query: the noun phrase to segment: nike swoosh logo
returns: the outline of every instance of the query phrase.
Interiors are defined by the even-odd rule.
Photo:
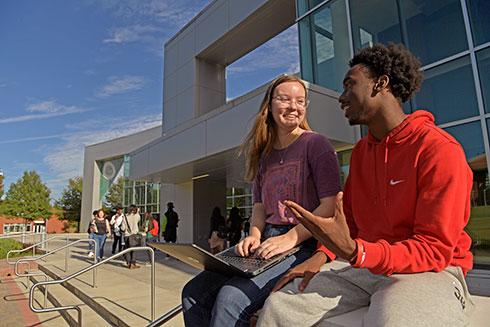
[[[391,179],[389,183],[391,186],[394,186],[400,183],[404,182],[404,180],[395,180]]]

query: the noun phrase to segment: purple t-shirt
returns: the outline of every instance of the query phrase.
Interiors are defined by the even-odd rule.
[[[338,160],[335,151],[326,137],[314,132],[306,131],[291,144],[287,148],[279,150],[273,149],[269,155],[261,160],[258,172],[253,185],[253,203],[264,203],[267,223],[281,225],[298,223],[293,214],[283,204],[284,199],[294,201],[310,211],[316,210],[320,203],[320,198],[335,196],[340,190],[340,180]]]

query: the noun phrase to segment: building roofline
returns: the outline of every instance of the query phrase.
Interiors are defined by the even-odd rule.
[[[164,48],[168,44],[174,40],[181,34],[191,25],[210,8],[213,4],[217,2],[219,0],[213,0],[207,5],[189,21],[177,32],[169,39],[164,43]]]
[[[161,124],[154,127],[149,128],[138,132],[122,136],[108,140],[97,143],[95,143],[85,146],[85,148],[89,148],[99,146],[106,143],[109,143],[122,140],[122,139],[134,136],[135,135],[141,134],[152,131],[158,129],[162,129],[162,125]]]

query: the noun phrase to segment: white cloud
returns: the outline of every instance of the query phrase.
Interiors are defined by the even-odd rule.
[[[53,192],[53,197],[56,198],[67,183],[69,178],[82,175],[83,160],[84,150],[85,146],[109,140],[131,134],[161,125],[162,114],[144,116],[137,118],[121,117],[115,118],[110,121],[106,119],[97,120],[93,119],[70,125],[66,127],[75,131],[66,135],[62,136],[63,144],[51,147],[49,152],[43,157],[43,161],[56,178],[47,180],[46,183]]]
[[[66,106],[58,103],[54,100],[48,100],[50,101],[45,101],[31,104],[26,107],[26,112],[31,113],[29,114],[4,118],[0,118],[0,124],[14,123],[19,122],[44,119],[65,115],[85,112],[89,110],[85,108],[74,106]]]
[[[276,69],[281,68],[284,73],[296,73],[300,71],[299,56],[299,46],[297,25],[294,25],[278,35],[236,62],[230,65],[227,69],[227,74],[246,73],[259,72],[265,69]]]
[[[156,38],[155,33],[161,32],[162,30],[156,27],[148,25],[135,25],[129,26],[116,28],[111,31],[111,38],[103,40],[103,43],[120,43],[139,42],[152,41]]]
[[[155,20],[161,22],[166,22],[169,24],[174,25],[178,28],[186,23],[208,4],[210,0],[181,0],[177,1],[173,0],[85,0],[86,4],[99,6],[108,11],[115,16],[124,19]]]
[[[109,78],[109,83],[101,88],[101,90],[96,94],[100,97],[106,97],[114,95],[142,89],[146,83],[145,77],[140,76],[125,76],[121,77],[113,77]]]
[[[55,135],[50,135],[33,137],[19,138],[18,139],[2,140],[1,139],[0,144],[6,144],[17,143],[34,141],[52,139],[59,138],[65,136],[65,134],[53,134]]]
[[[147,51],[153,55],[161,58],[163,54],[162,46],[165,41],[187,23],[208,4],[211,0],[181,0],[177,1],[171,0],[84,0],[85,4],[95,6],[100,8],[117,19],[119,26],[109,30],[109,35],[102,42],[108,44],[119,45],[131,42],[138,42],[147,45]]]

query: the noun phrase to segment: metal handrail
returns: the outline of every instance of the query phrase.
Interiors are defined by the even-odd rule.
[[[19,253],[24,252],[28,250],[33,249],[33,257],[35,254],[35,250],[36,246],[38,246],[48,242],[49,241],[58,238],[66,238],[67,245],[68,243],[68,236],[64,236],[58,235],[49,238],[37,243],[30,246],[26,248],[18,250],[11,250],[7,252],[6,260],[8,264],[13,265],[16,263],[14,262],[9,261],[10,252],[11,253]]]
[[[16,232],[0,235],[0,241],[1,239],[14,238],[21,238],[20,242],[24,243],[25,245],[26,241],[26,237],[31,236],[32,236],[32,244],[33,242],[34,244],[36,235],[40,235],[42,240],[42,236],[46,235],[46,232],[41,232],[37,233],[33,231],[27,233],[24,231],[22,232]]]
[[[7,238],[23,236],[25,237],[27,235],[37,235],[44,234],[44,232],[42,233],[35,233],[34,231],[27,233],[24,231],[22,232],[16,232],[8,233],[0,235],[0,239]]]
[[[183,310],[182,305],[180,304],[166,313],[162,316],[156,320],[147,325],[147,327],[155,327],[160,326],[164,324],[177,315]]]
[[[14,270],[15,274],[20,277],[27,277],[32,276],[30,270],[30,263],[39,259],[42,259],[52,254],[60,251],[65,249],[65,267],[64,271],[67,272],[68,268],[68,248],[78,243],[83,242],[94,242],[94,249],[97,245],[95,239],[79,239],[72,242],[37,257],[27,258],[22,258],[18,259],[15,263]],[[29,274],[22,274],[22,275],[18,273],[18,265],[25,262],[29,264]],[[93,280],[92,287],[95,288],[96,286],[96,271],[94,268],[93,275]],[[94,264],[96,264],[98,259],[94,255]]]
[[[36,273],[31,273],[28,278],[31,276],[43,276],[45,277],[45,281],[48,281],[48,275],[43,272],[34,272]],[[43,307],[46,308],[47,302],[47,297],[48,291],[46,285],[44,288],[44,302]],[[27,283],[26,288],[29,288],[29,283]]]
[[[33,301],[33,293],[36,288],[42,285],[48,285],[61,284],[66,282],[92,269],[96,268],[100,265],[119,257],[129,252],[135,251],[150,251],[151,257],[151,320],[154,321],[155,309],[155,279],[154,250],[150,247],[131,247],[120,252],[93,265],[85,268],[66,277],[62,279],[35,283],[30,290],[29,297],[29,306],[32,311],[36,313],[48,312],[74,309],[78,311],[78,321],[80,327],[82,321],[81,310],[78,305],[58,307],[47,308],[39,309],[34,308]]]

